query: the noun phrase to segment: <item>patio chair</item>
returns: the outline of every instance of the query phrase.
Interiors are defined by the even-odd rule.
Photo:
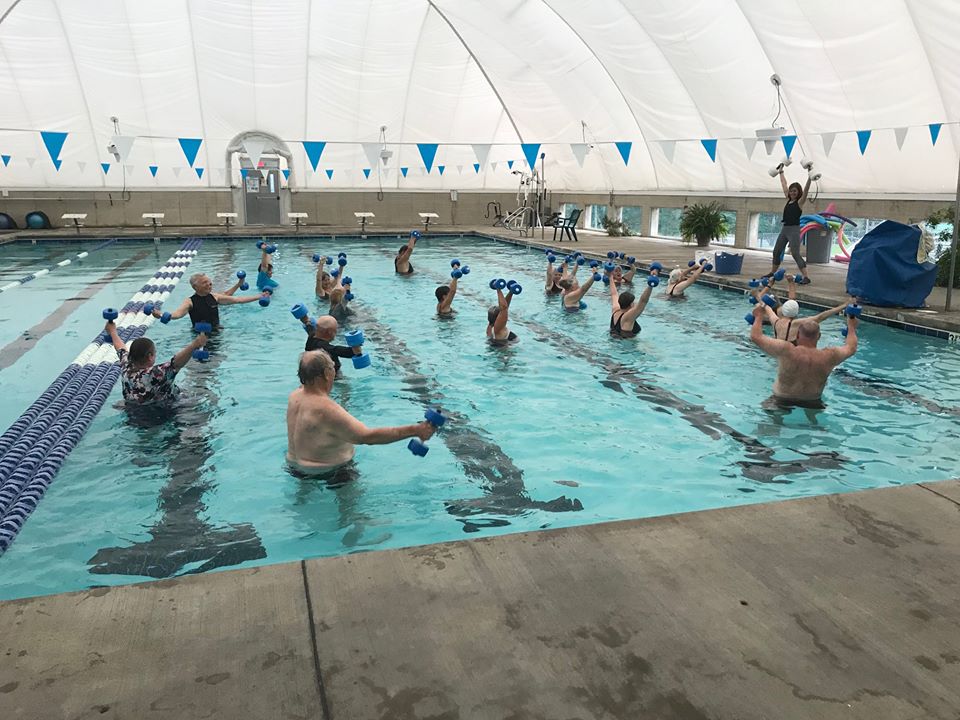
[[[557,231],[561,230],[561,242],[564,235],[574,241],[578,242],[576,231],[576,225],[583,210],[577,208],[572,211],[568,217],[558,219],[554,227],[554,234],[553,241],[557,242]]]

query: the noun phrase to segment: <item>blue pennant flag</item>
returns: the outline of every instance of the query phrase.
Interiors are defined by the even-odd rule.
[[[616,146],[624,162],[625,166],[628,165],[630,155],[632,147],[632,142],[615,142]]]
[[[325,172],[328,178],[328,179],[332,180],[333,175],[335,170],[331,169],[326,169]]]
[[[790,157],[797,139],[797,135],[784,135],[782,138],[782,143],[787,156]]]
[[[406,177],[408,173],[409,168],[405,167],[401,167],[400,170],[404,178],[405,177]]]
[[[247,178],[249,171],[247,168],[241,168],[240,171],[241,175],[244,180]]]
[[[58,172],[60,168],[62,164],[62,160],[58,159],[57,159],[53,161],[53,165]]]
[[[179,138],[179,143],[190,166],[193,167],[201,145],[202,143],[202,139],[192,138]]]
[[[529,167],[531,170],[535,167],[540,148],[540,144],[524,143],[526,144],[521,144],[521,147]]]
[[[3,164],[5,167],[9,165],[11,159],[11,155],[0,155],[0,160],[2,160]]]
[[[861,155],[865,154],[866,149],[870,140],[872,132],[871,130],[862,130],[860,131],[856,131],[857,136]]]
[[[438,147],[438,144],[434,143],[418,143],[417,147],[418,147],[423,162],[428,174],[431,172]]]
[[[285,180],[289,180],[290,173],[290,169],[283,169],[282,171],[283,177],[284,175]]]
[[[316,172],[318,164],[325,147],[326,142],[310,141],[303,141],[302,144],[312,167],[314,172]]]
[[[701,143],[713,162],[716,162],[717,142],[719,142],[715,139],[702,139]]]
[[[366,179],[370,179],[369,178],[371,172],[371,168],[363,168],[363,173]]]
[[[479,174],[480,169],[480,165],[479,163],[475,163],[473,166],[476,174]]]
[[[109,170],[111,166],[109,163],[101,163],[101,167],[105,175],[108,174]]]
[[[508,169],[512,169],[514,162],[513,160],[509,160],[507,161]]]
[[[41,137],[54,165],[59,169],[57,163],[61,151],[67,137],[68,133],[61,132],[41,131]]]
[[[942,125],[941,123],[932,123],[927,127],[929,127],[932,143],[934,145],[936,145],[940,132]]]
[[[150,165],[149,168],[151,175],[155,178],[157,174],[158,168],[158,166],[154,165]]]
[[[203,174],[204,172],[204,168],[199,167],[195,168],[195,169],[198,179],[202,179]]]
[[[445,170],[445,166],[441,165],[438,165],[438,170],[440,175],[442,176]]]

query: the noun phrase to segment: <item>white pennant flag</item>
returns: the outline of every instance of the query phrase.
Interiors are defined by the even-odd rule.
[[[589,151],[589,145],[584,143],[570,144],[571,150],[580,168],[583,168],[586,155]]]
[[[348,183],[352,181],[352,179],[353,171],[349,169],[342,171],[343,175],[346,179]]]
[[[473,144],[472,148],[475,154],[477,161],[481,166],[481,168],[486,166],[487,161],[491,147],[491,144]]]
[[[822,133],[821,138],[823,145],[825,154],[828,158],[829,156],[836,137],[836,133],[831,132],[829,133]]]
[[[83,161],[77,161],[78,171],[82,174],[85,170],[87,163]]]
[[[127,136],[115,135],[111,138],[110,143],[115,146],[121,162],[127,160],[133,145],[135,138],[134,136]]]
[[[215,170],[219,184],[225,184],[226,180],[226,173],[225,169],[221,168],[214,169]]]
[[[36,161],[36,158],[32,157],[27,157],[26,160],[27,163],[30,168],[34,168],[33,167]]]
[[[379,143],[361,143],[362,147],[368,161],[368,166],[372,169],[376,168],[380,158],[379,158],[381,147]]]
[[[743,143],[744,147],[748,160],[751,159],[757,143],[758,142],[756,138],[744,138]]]
[[[243,141],[244,152],[247,154],[254,168],[258,167],[262,155],[266,144],[263,139],[250,138]]]
[[[458,174],[462,174],[464,167],[463,165],[459,165],[455,166],[457,167]]]
[[[903,145],[909,129],[908,127],[901,127],[894,130],[897,144],[898,150],[902,150]]]
[[[496,172],[497,167],[498,163],[496,162],[492,163],[491,162],[491,167],[492,171]]]
[[[676,141],[660,141],[659,144],[668,162],[672,164],[674,159],[675,149],[676,145]]]
[[[389,180],[392,170],[391,168],[384,168],[383,173],[384,180]]]
[[[175,178],[179,178],[182,167],[173,167],[172,170],[175,177]]]
[[[134,166],[129,164],[124,164],[123,167],[125,171],[125,172],[129,174],[133,172],[134,168]]]

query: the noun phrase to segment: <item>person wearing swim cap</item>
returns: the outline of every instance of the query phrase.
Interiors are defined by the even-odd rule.
[[[776,273],[782,263],[788,244],[791,253],[803,277],[800,284],[810,284],[810,280],[807,270],[807,264],[800,251],[801,240],[800,235],[800,219],[802,215],[802,208],[807,198],[812,178],[809,174],[806,183],[803,187],[797,182],[792,183],[788,186],[784,172],[784,165],[780,164],[778,174],[784,195],[787,201],[784,207],[782,218],[782,227],[774,246],[772,254],[772,268],[769,274],[763,277],[768,277]]]
[[[288,434],[287,462],[294,470],[311,475],[333,474],[352,461],[358,444],[373,445],[387,444],[415,437],[426,442],[437,429],[427,421],[401,426],[369,428],[350,414],[329,396],[336,374],[335,365],[330,355],[321,351],[308,351],[300,355],[298,374],[301,385],[289,395],[286,417]]]
[[[234,294],[244,280],[239,280],[234,286],[222,293],[212,293],[212,282],[206,274],[196,273],[189,278],[189,282],[194,291],[193,295],[185,300],[176,310],[170,312],[169,320],[177,320],[189,314],[192,325],[201,322],[209,323],[214,331],[221,328],[219,317],[219,305],[226,305],[243,304],[258,301],[263,297],[263,293],[254,295],[235,297]],[[162,318],[164,313],[158,308],[154,308],[152,315],[157,318]]]
[[[764,321],[774,327],[774,335],[778,339],[797,344],[800,305],[795,298],[795,281],[791,276],[788,280],[788,299],[776,308],[771,307],[764,303],[758,289],[755,293],[759,306],[764,307]],[[845,302],[839,305],[805,319],[810,320],[819,324],[833,316],[842,313],[847,304]],[[771,281],[769,289],[774,285]]]
[[[651,280],[641,295],[640,299],[635,302],[634,293],[627,291],[620,293],[615,282],[609,282],[610,288],[612,312],[610,323],[610,334],[616,337],[627,338],[634,338],[640,333],[641,329],[637,319],[647,305],[653,289],[659,282],[659,271],[655,269],[651,271],[651,278],[657,278],[656,281]]]
[[[411,231],[408,242],[406,245],[400,247],[394,260],[395,270],[396,274],[406,276],[411,275],[414,271],[413,267],[410,260],[419,235],[419,231]]]
[[[857,331],[858,318],[847,316],[847,336],[844,345],[825,348],[816,347],[820,338],[820,325],[811,319],[796,320],[797,344],[764,335],[762,319],[766,308],[762,304],[754,307],[750,338],[762,351],[778,360],[778,371],[771,396],[765,405],[787,409],[795,407],[818,409],[825,407],[822,401],[822,394],[832,370],[856,353],[858,344]]]
[[[666,292],[663,296],[667,299],[673,300],[686,299],[684,292],[687,288],[694,284],[703,272],[706,266],[706,262],[700,262],[688,267],[684,269],[676,268],[671,271],[668,277]]]

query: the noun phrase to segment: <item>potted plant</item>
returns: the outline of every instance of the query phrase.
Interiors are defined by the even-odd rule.
[[[696,203],[691,205],[684,210],[680,224],[680,234],[686,242],[695,239],[699,247],[708,247],[711,241],[728,235],[729,229],[722,205],[718,201],[708,203]]]
[[[605,216],[601,221],[602,227],[607,231],[609,236],[616,237],[626,236],[630,234],[630,231],[626,224],[618,220],[612,220]]]

